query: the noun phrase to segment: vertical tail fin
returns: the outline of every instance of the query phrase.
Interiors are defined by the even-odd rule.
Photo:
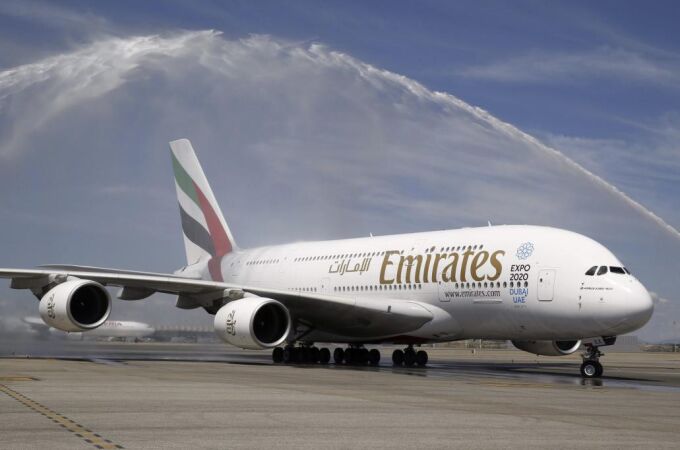
[[[170,142],[177,195],[179,203],[181,219],[188,265],[207,259],[211,278],[216,281],[223,281],[220,266],[221,258],[237,248],[235,242],[189,140],[185,139],[180,139]]]

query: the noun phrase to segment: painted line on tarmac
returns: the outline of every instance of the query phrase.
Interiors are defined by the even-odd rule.
[[[64,429],[70,432],[87,443],[99,449],[123,449],[124,447],[109,440],[79,424],[65,416],[56,412],[41,404],[0,383],[0,392],[4,393],[35,412],[44,416]]]

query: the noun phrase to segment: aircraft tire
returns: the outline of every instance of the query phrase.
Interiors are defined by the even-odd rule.
[[[316,347],[311,347],[309,350],[310,358],[310,362],[315,364],[319,362],[320,360],[320,350]]]
[[[284,352],[283,348],[279,347],[277,347],[273,349],[272,354],[272,359],[274,363],[282,363],[284,359]]]
[[[404,364],[408,367],[412,367],[415,365],[416,361],[416,352],[410,349],[404,352]]]
[[[404,352],[398,349],[393,351],[392,357],[393,365],[397,366],[401,366],[404,362]]]
[[[416,362],[418,366],[422,367],[426,366],[429,359],[427,352],[421,350],[416,353]]]
[[[580,367],[580,372],[582,377],[587,378],[596,378],[601,376],[603,372],[602,365],[597,361],[589,360],[585,360]]]
[[[345,364],[350,365],[354,363],[356,358],[355,354],[355,350],[351,348],[347,348],[344,352],[344,362]]]
[[[381,356],[380,351],[376,349],[371,349],[369,352],[368,357],[368,361],[370,365],[378,366]]]
[[[369,360],[369,350],[365,348],[361,348],[358,352],[360,361],[358,361],[362,364],[368,364]]]
[[[324,365],[328,364],[331,358],[331,354],[329,349],[324,347],[320,349],[319,354],[319,363]]]
[[[344,360],[344,350],[341,348],[336,348],[333,353],[333,357],[335,364],[342,364]]]
[[[283,362],[286,364],[291,364],[295,362],[295,348],[291,346],[286,346],[283,350]]]

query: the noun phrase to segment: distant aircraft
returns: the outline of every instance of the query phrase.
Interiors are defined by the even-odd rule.
[[[148,324],[140,322],[130,321],[123,321],[107,320],[96,328],[88,331],[88,336],[96,336],[118,338],[141,338],[151,336],[156,330]],[[51,331],[63,331],[56,328],[52,328],[44,321],[38,317],[26,317],[22,320],[29,325],[31,329],[39,333],[40,335],[45,336]]]
[[[330,362],[331,354],[327,347],[317,348],[316,343],[345,343],[348,347],[334,349],[333,358],[336,363],[379,364],[380,350],[365,348],[370,344],[390,343],[406,345],[392,353],[393,365],[427,365],[427,352],[413,348],[419,344],[470,339],[510,339],[518,349],[541,355],[568,355],[584,344],[582,377],[601,377],[600,347],[614,343],[616,336],[642,327],[652,315],[653,303],[647,290],[606,247],[582,235],[555,228],[532,226],[497,226],[318,242],[307,242],[239,250],[188,139],[170,142],[187,261],[187,265],[172,275],[68,265],[42,266],[36,270],[0,269],[0,277],[12,278],[11,288],[30,289],[39,300],[39,312],[46,324],[65,331],[91,331],[104,325],[111,310],[112,299],[104,286],[120,286],[119,300],[141,300],[157,292],[177,294],[177,308],[190,309],[201,307],[214,316],[215,332],[228,343],[247,349],[271,349],[274,362]]]

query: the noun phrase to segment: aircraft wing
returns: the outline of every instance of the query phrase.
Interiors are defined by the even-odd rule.
[[[434,317],[426,305],[419,302],[400,299],[373,299],[357,297],[343,297],[317,293],[304,293],[293,291],[241,285],[223,282],[201,280],[172,275],[75,266],[51,266],[38,269],[0,269],[0,278],[10,278],[12,288],[37,290],[52,283],[64,281],[69,277],[91,280],[106,286],[117,286],[123,288],[118,298],[133,300],[145,298],[156,292],[179,295],[178,306],[185,308],[204,306],[208,309],[224,298],[239,298],[246,294],[254,295],[278,300],[288,308],[294,318],[317,330],[340,334],[346,336],[366,338],[399,335],[418,329]]]

